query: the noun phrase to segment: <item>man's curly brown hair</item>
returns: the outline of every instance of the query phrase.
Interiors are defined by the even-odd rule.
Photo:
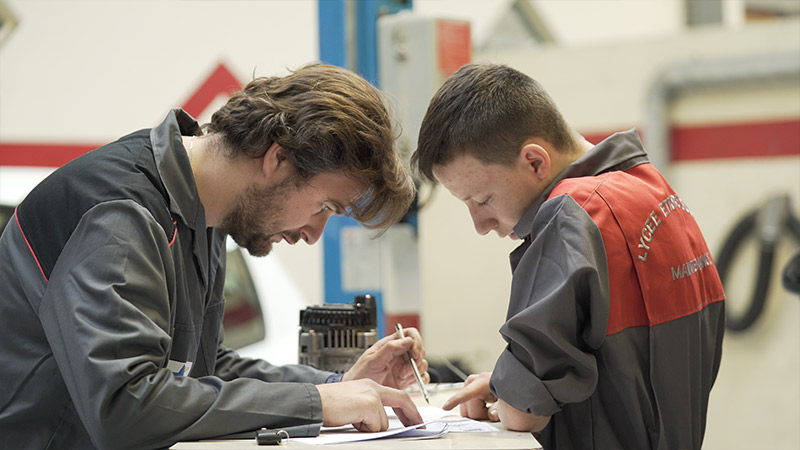
[[[365,192],[349,209],[348,214],[368,228],[384,230],[402,218],[415,196],[414,183],[393,147],[396,138],[394,122],[388,111],[381,92],[357,74],[342,68],[321,63],[305,66],[283,77],[259,77],[249,83],[213,115],[210,123],[203,126],[205,132],[220,134],[231,158],[243,155],[259,159],[274,142],[285,149],[301,180],[306,181],[319,174],[341,171],[365,187]]]

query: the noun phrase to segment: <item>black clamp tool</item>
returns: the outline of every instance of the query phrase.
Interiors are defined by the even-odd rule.
[[[262,429],[256,431],[255,439],[258,445],[280,445],[284,439],[288,439],[290,437],[288,432],[282,429],[275,430],[273,429],[262,428]]]

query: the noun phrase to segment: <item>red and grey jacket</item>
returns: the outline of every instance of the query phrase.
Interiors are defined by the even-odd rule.
[[[719,368],[724,322],[724,292],[710,253],[691,211],[647,158],[635,131],[612,135],[566,169],[527,212],[514,231],[526,240],[512,255],[513,278],[507,321],[500,330],[508,345],[499,358],[491,379],[494,394],[521,411],[552,417],[540,439],[545,448],[701,448],[709,393]]]

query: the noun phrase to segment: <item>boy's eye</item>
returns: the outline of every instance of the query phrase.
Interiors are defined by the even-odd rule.
[[[491,197],[487,197],[486,199],[480,202],[476,202],[476,205],[479,206],[486,206],[489,202]]]

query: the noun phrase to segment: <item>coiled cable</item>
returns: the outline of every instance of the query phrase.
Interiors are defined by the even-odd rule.
[[[792,214],[788,195],[781,195],[770,198],[762,208],[758,208],[746,214],[734,227],[727,237],[716,260],[718,272],[724,287],[728,278],[728,273],[733,261],[749,236],[754,235],[758,238],[760,246],[756,282],[750,299],[743,313],[737,315],[726,306],[726,328],[735,332],[747,330],[761,315],[767,299],[774,262],[776,245],[783,231],[788,231],[800,243],[800,220]],[[726,294],[730,299],[730,292],[726,287]]]

